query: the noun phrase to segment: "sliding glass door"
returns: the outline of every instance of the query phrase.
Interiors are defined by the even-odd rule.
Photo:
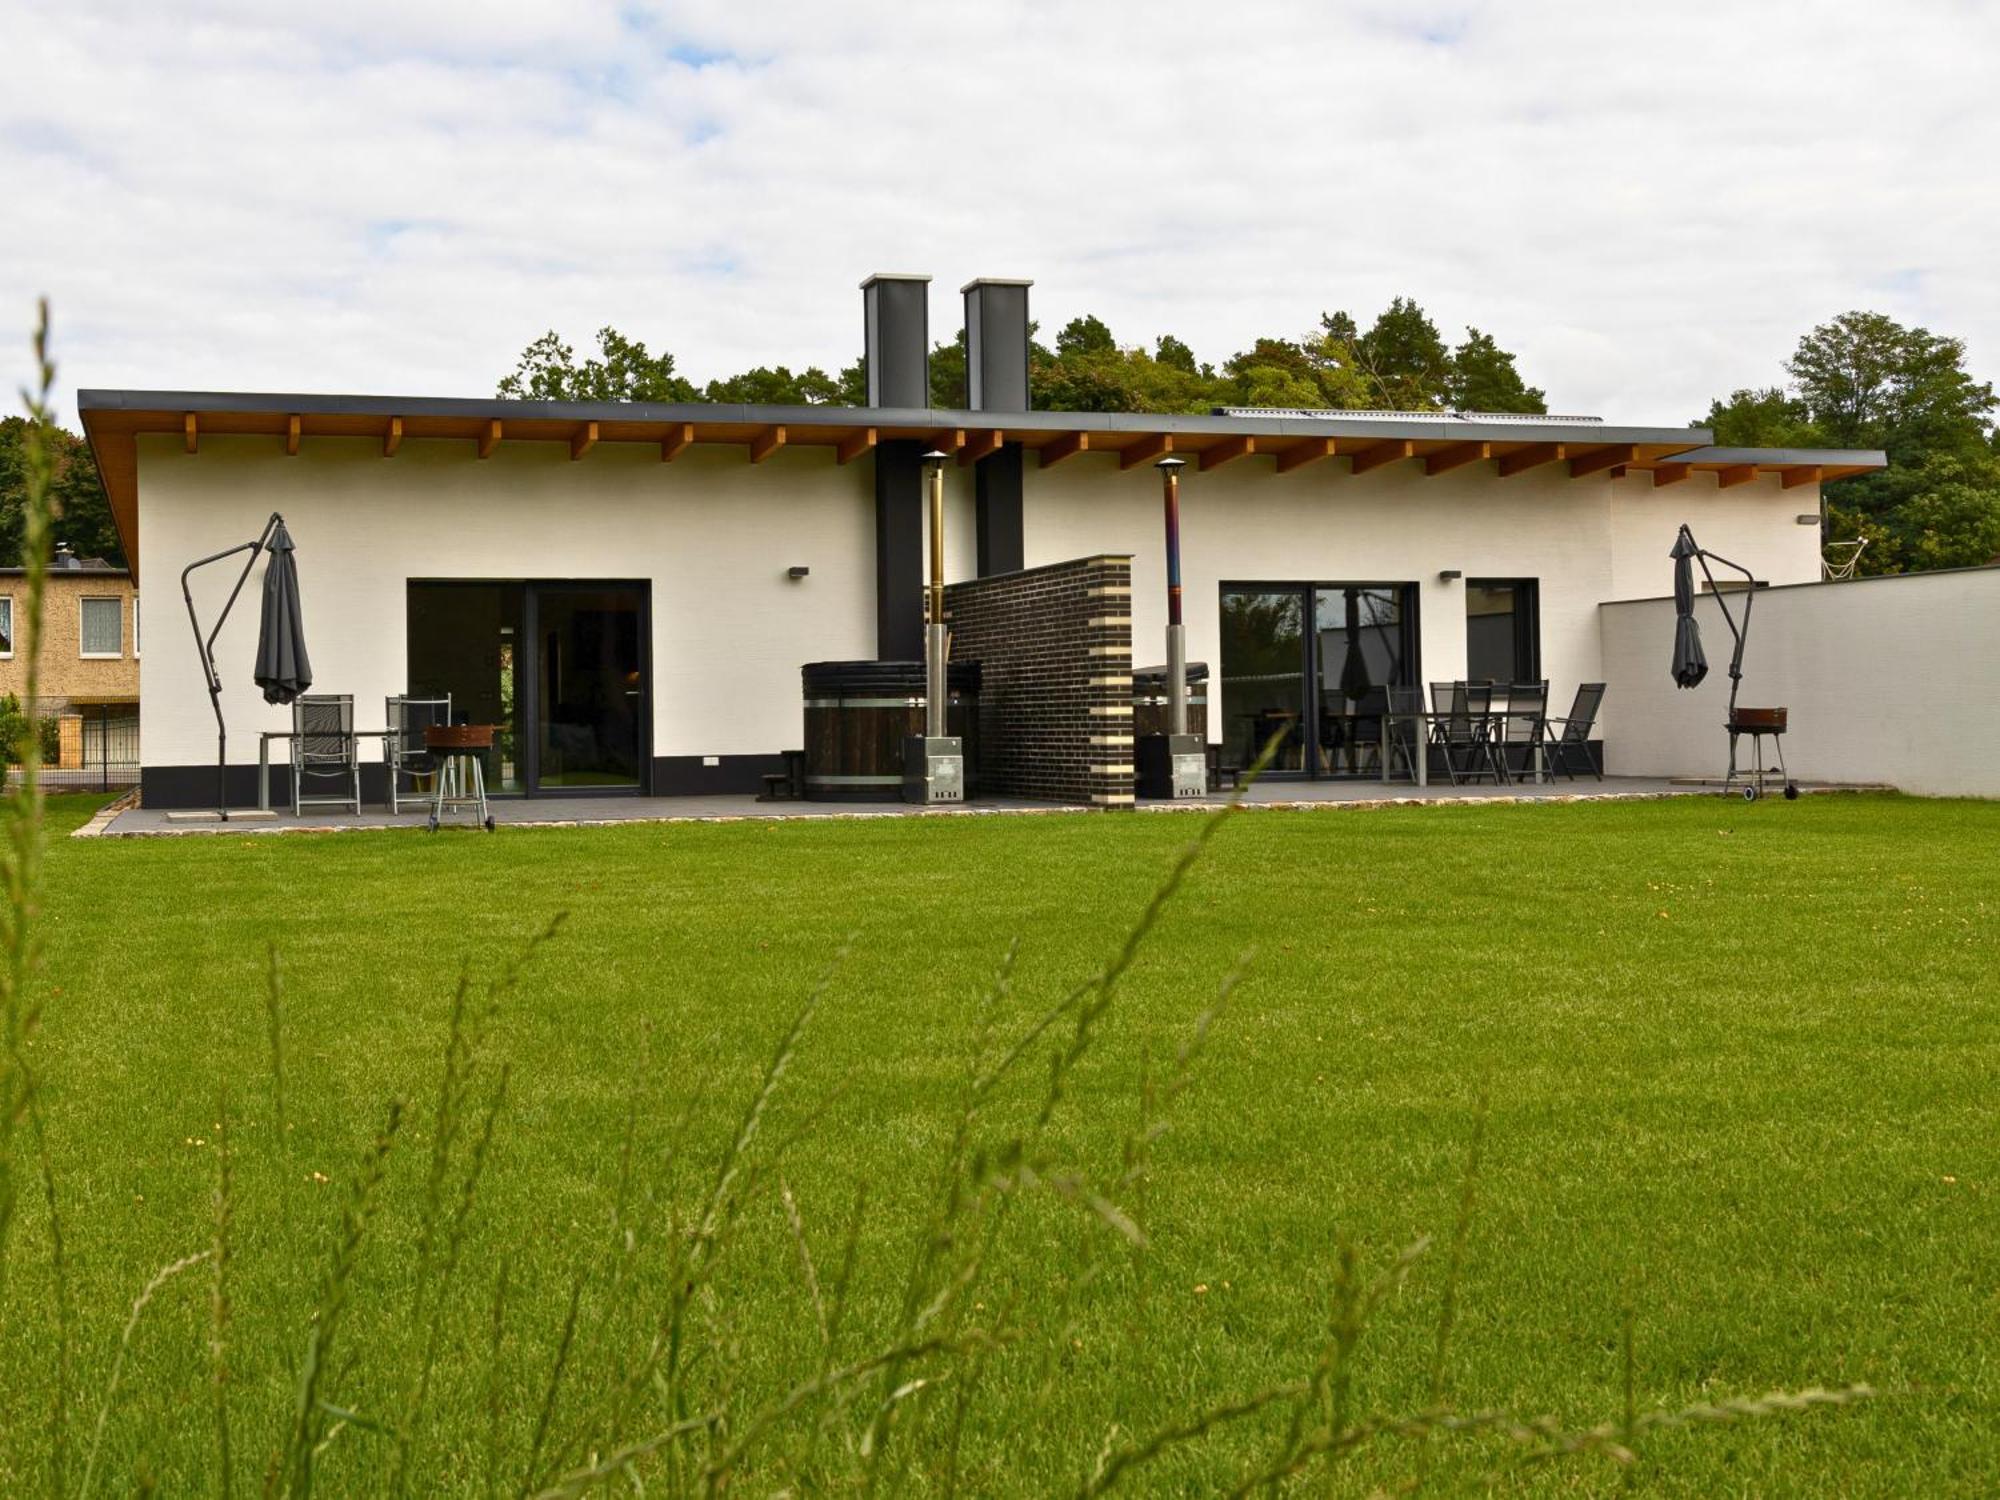
[[[490,792],[532,795],[643,790],[649,781],[650,694],[647,585],[609,582],[411,582],[408,586],[408,690],[413,696],[451,696],[454,721],[496,725],[495,746],[485,766]]]
[[[1221,727],[1231,762],[1249,766],[1275,736],[1281,746],[1269,773],[1313,776],[1379,776],[1381,725],[1389,687],[1417,684],[1416,586],[1396,583],[1225,584],[1221,593]]]

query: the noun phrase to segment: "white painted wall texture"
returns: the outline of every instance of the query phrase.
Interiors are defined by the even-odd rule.
[[[1745,706],[1786,706],[1790,713],[1784,751],[1790,772],[1802,779],[1886,783],[1923,795],[2000,797],[2000,567],[1763,589],[1756,595],[1739,703]],[[1605,751],[1615,769],[1635,774],[1720,776],[1726,768],[1727,665],[1733,642],[1712,596],[1696,603],[1711,673],[1696,690],[1679,690],[1669,676],[1675,614],[1671,597],[1613,603],[1599,611],[1605,668],[1621,706]]]
[[[405,586],[409,579],[643,579],[652,583],[653,753],[659,756],[772,754],[800,741],[798,669],[805,661],[875,655],[873,463],[837,466],[827,448],[786,448],[753,467],[740,447],[698,446],[666,465],[649,445],[601,444],[576,463],[562,444],[504,443],[482,462],[465,442],[412,441],[388,461],[372,439],[309,438],[296,458],[270,438],[205,436],[195,456],[175,436],[140,439],[140,551],[149,626],[142,672],[142,761],[149,766],[201,764],[213,758],[213,721],[176,592],[187,561],[255,536],[271,509],[283,511],[296,540],[316,690],[353,693],[364,725],[406,684]],[[1410,461],[1356,477],[1337,459],[1280,477],[1266,456],[1183,476],[1184,566],[1191,655],[1217,666],[1220,582],[1412,582],[1421,588],[1422,675],[1434,680],[1465,673],[1464,586],[1438,582],[1438,572],[1540,579],[1543,668],[1563,704],[1578,682],[1607,676],[1597,610],[1604,600],[1665,591],[1675,526],[1693,518],[1703,541],[1782,583],[1817,576],[1817,534],[1792,519],[1818,504],[1812,487],[1781,491],[1774,477],[1720,492],[1706,475],[1655,491],[1649,477],[1568,479],[1556,465],[1502,481],[1488,462],[1429,479]],[[1164,656],[1164,575],[1158,477],[1149,466],[1121,472],[1112,456],[1083,454],[1045,472],[1029,460],[1025,480],[1025,562],[1031,566],[1113,551],[1135,556],[1134,655],[1143,662]],[[265,705],[249,681],[257,624],[256,598],[245,597],[218,644],[234,763],[255,761],[254,730],[287,728],[288,711]],[[947,468],[949,579],[975,573],[971,473]],[[196,579],[204,620],[211,620],[228,584],[220,565]],[[1604,721],[1621,712],[1615,678]],[[812,574],[794,584],[785,569],[800,563]]]
[[[1345,462],[1331,459],[1280,477],[1271,459],[1248,457],[1203,475],[1190,464],[1182,480],[1183,583],[1190,658],[1220,669],[1219,587],[1221,583],[1387,582],[1419,585],[1421,676],[1442,682],[1467,674],[1464,581],[1441,582],[1438,575],[1539,579],[1542,669],[1561,712],[1580,682],[1606,679],[1597,621],[1599,603],[1634,593],[1653,594],[1671,586],[1670,550],[1680,521],[1693,515],[1703,532],[1775,583],[1818,577],[1818,530],[1797,526],[1795,516],[1817,509],[1816,487],[1782,490],[1775,475],[1723,491],[1705,474],[1656,490],[1649,474],[1570,480],[1557,464],[1502,480],[1489,461],[1428,478],[1413,460],[1354,476]],[[1113,455],[1084,455],[1027,476],[1026,563],[1033,566],[1104,550],[1134,555],[1134,660],[1141,664],[1164,660],[1165,564],[1159,476],[1149,466],[1121,472]],[[1619,710],[1614,682],[1599,723],[1613,720]]]

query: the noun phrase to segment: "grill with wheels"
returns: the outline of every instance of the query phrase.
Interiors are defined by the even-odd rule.
[[[475,822],[492,832],[495,822],[488,809],[483,776],[484,753],[493,747],[496,726],[490,725],[428,725],[423,732],[425,746],[436,762],[436,782],[428,827],[433,833],[447,813],[472,812]]]

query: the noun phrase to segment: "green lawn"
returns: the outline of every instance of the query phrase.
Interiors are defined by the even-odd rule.
[[[1632,1305],[1637,1401],[1648,1408],[1863,1381],[1880,1393],[1861,1405],[1649,1440],[1637,1475],[1648,1494],[1990,1494],[2000,1471],[2000,804],[1819,798],[1245,814],[1226,821],[1141,953],[1055,1113],[1048,1148],[1142,1219],[1145,1254],[1054,1188],[1024,1190],[954,1328],[1010,1336],[1000,1351],[908,1366],[880,1490],[1067,1493],[1100,1456],[1204,1409],[1312,1375],[1345,1242],[1373,1273],[1423,1233],[1438,1240],[1370,1327],[1355,1376],[1355,1412],[1421,1409],[1478,1097],[1491,1104],[1448,1364],[1449,1399],[1585,1427],[1622,1411],[1621,1308]],[[506,1492],[672,1421],[656,1392],[607,1432],[603,1398],[651,1311],[773,1048],[847,934],[855,937],[752,1145],[749,1206],[688,1315],[684,1401],[745,1415],[821,1367],[821,1337],[778,1189],[790,1188],[827,1302],[856,1222],[840,1360],[887,1343],[953,1127],[984,993],[1011,937],[1022,945],[988,1058],[1107,960],[1198,825],[1191,816],[1070,816],[49,842],[44,926],[47,1019],[35,1047],[77,1320],[67,1477],[74,1491],[130,1301],[159,1266],[210,1244],[218,1091],[236,1116],[230,1405],[237,1491],[254,1493],[283,1438],[322,1268],[363,1149],[393,1095],[410,1101],[321,1395],[357,1416],[320,1455],[328,1493],[374,1493],[386,1482],[395,1423],[415,1360],[415,1251],[443,1046],[461,965],[482,985],[558,912],[568,920],[498,1003],[472,1092],[510,1064],[509,1095],[445,1300],[443,1343],[411,1490],[484,1492],[492,1426]],[[140,1322],[94,1477],[103,1491],[213,1492],[207,1267],[162,1287]],[[0,1313],[0,1490],[45,1483],[53,1350],[47,1224],[30,1175]],[[1340,1494],[1426,1475],[1431,1491],[1619,1493],[1625,1476],[1605,1457],[1524,1467],[1503,1443],[1382,1442],[1336,1473]],[[808,1402],[750,1454],[744,1492],[845,1490],[880,1385],[856,1381],[842,1401]],[[1277,1406],[1175,1447],[1127,1477],[1135,1494],[1223,1490],[1285,1442],[1289,1417]],[[1118,1186],[1124,1143],[1227,971],[1256,952],[1166,1121],[1144,1187]],[[1016,1138],[1030,1125],[1064,1021],[999,1091],[975,1141]],[[276,1136],[263,997],[267,942],[282,954],[288,1135]],[[636,1119],[627,1255],[608,1252],[627,1118]],[[538,1458],[534,1435],[577,1285],[575,1330]],[[654,1494],[687,1477],[660,1457],[640,1466]],[[496,1276],[508,1282],[491,1378]],[[52,830],[86,815],[68,801],[51,805]]]

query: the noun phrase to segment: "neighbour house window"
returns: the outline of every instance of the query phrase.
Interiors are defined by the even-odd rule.
[[[1508,683],[1534,682],[1540,680],[1538,605],[1538,582],[1532,579],[1470,579],[1465,586],[1467,621],[1467,679]]]
[[[135,593],[132,597],[132,628],[133,640],[132,655],[135,660],[139,659],[141,652],[141,637],[139,596]]]
[[[12,658],[14,651],[13,596],[0,596],[0,659]]]
[[[122,600],[115,597],[86,597],[81,600],[80,655],[86,658],[116,658],[122,656]]]

